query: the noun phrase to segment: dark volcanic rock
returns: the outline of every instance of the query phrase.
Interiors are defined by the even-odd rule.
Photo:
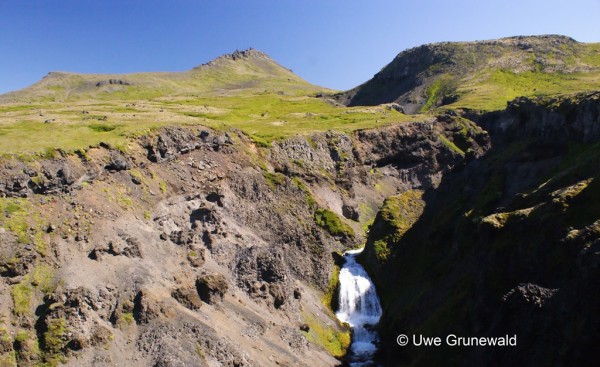
[[[147,155],[148,159],[154,162],[159,162],[174,159],[177,155],[187,153],[200,147],[202,143],[195,134],[188,130],[183,129],[181,128],[172,127],[162,129],[157,137],[153,139],[149,138],[146,138],[143,144],[147,151]]]
[[[541,308],[547,300],[551,298],[557,291],[557,289],[552,289],[544,288],[534,284],[528,283],[518,286],[502,297],[502,301],[506,302],[507,306],[513,308],[532,307]]]
[[[128,159],[120,153],[113,151],[111,154],[110,159],[108,163],[105,167],[107,170],[115,172],[118,171],[127,170],[131,169],[132,166]]]

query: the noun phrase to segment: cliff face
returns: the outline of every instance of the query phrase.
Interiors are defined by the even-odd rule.
[[[2,241],[0,263],[2,361],[9,365],[57,364],[60,360],[68,365],[101,365],[114,364],[168,366],[198,365],[257,366],[274,365],[336,365],[349,340],[348,330],[334,320],[329,308],[335,287],[335,254],[360,244],[363,231],[386,196],[405,189],[438,187],[445,173],[465,160],[480,156],[489,144],[486,132],[461,117],[446,117],[347,134],[327,132],[275,142],[270,149],[256,147],[245,135],[234,131],[224,133],[202,128],[166,128],[140,138],[136,146],[124,153],[106,145],[83,152],[32,161],[4,159],[0,184],[0,222]]]
[[[379,326],[382,333],[381,361],[386,365],[435,365],[441,363],[459,365],[596,365],[599,357],[593,351],[597,341],[600,322],[596,310],[600,307],[598,246],[599,242],[600,164],[599,134],[600,118],[600,99],[598,93],[551,99],[516,99],[504,111],[473,118],[490,133],[492,148],[482,157],[456,167],[444,177],[436,190],[407,192],[388,199],[372,227],[363,259],[379,290],[385,312]],[[445,337],[449,334],[464,336],[492,336],[517,335],[518,346],[510,348],[454,348],[400,347],[395,343],[396,335],[401,334]]]

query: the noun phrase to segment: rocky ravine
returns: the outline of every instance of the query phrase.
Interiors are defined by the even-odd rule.
[[[450,170],[482,155],[489,146],[488,134],[466,119],[448,115],[435,119],[357,132],[351,135],[328,132],[274,143],[270,149],[258,148],[239,131],[220,132],[199,128],[166,128],[141,138],[124,153],[106,146],[30,161],[4,159],[0,177],[0,366],[66,363],[71,366],[189,366],[271,366],[332,366],[341,363],[331,355],[341,356],[350,339],[346,328],[338,324],[329,309],[335,287],[336,253],[360,244],[362,229],[373,218],[384,197],[408,190],[436,188]]]
[[[488,365],[557,366],[596,365],[600,362],[597,352],[600,324],[599,246],[600,242],[600,93],[587,94],[550,99],[515,99],[504,111],[473,117],[490,133],[492,147],[480,158],[459,166],[451,173],[444,176],[437,189],[424,192],[412,190],[387,199],[372,228],[362,260],[378,288],[383,308],[383,316],[379,325],[383,343],[380,358],[383,365],[427,366],[444,364],[461,366]],[[488,347],[398,347],[395,337],[401,333],[445,338],[449,334],[470,337],[517,336],[518,345],[510,348]]]

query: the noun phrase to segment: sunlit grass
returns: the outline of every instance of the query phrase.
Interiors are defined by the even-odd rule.
[[[519,73],[497,70],[480,78],[475,82],[469,82],[462,85],[457,89],[461,97],[456,103],[444,107],[479,109],[477,110],[499,110],[506,107],[506,102],[521,96],[546,96],[598,90],[600,86],[600,72],[567,74],[557,73],[547,73],[530,71]]]
[[[0,154],[31,155],[46,152],[51,149],[61,149],[65,151],[84,149],[103,143],[126,149],[132,137],[142,135],[162,126],[181,125],[204,126],[220,130],[239,129],[261,144],[268,145],[274,140],[282,139],[298,134],[305,134],[316,131],[336,130],[345,132],[411,120],[416,118],[380,107],[336,107],[318,98],[295,91],[290,94],[279,92],[268,92],[253,93],[245,92],[213,97],[180,96],[132,101],[128,100],[98,101],[51,102],[33,103],[25,105],[12,104],[0,107]]]

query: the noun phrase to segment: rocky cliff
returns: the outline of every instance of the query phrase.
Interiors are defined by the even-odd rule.
[[[240,131],[219,132],[204,128],[165,128],[139,138],[136,146],[125,153],[106,145],[80,152],[30,161],[5,159],[2,164],[0,220],[2,242],[0,267],[2,354],[3,365],[65,364],[74,366],[120,364],[144,366],[224,365],[228,366],[305,365],[337,365],[349,341],[348,330],[334,320],[330,307],[334,299],[337,253],[360,244],[363,232],[386,196],[408,189],[437,188],[446,173],[464,161],[478,157],[489,147],[488,134],[466,119],[450,115],[348,134],[327,132],[275,142],[271,148],[259,148]]]
[[[417,366],[442,364],[463,365],[596,365],[599,361],[595,350],[600,322],[596,311],[600,306],[598,274],[600,264],[598,255],[600,210],[598,212],[600,159],[599,139],[600,115],[600,94],[593,93],[550,99],[518,99],[510,103],[505,111],[471,117],[490,133],[491,147],[483,156],[457,167],[444,176],[436,190],[408,191],[387,199],[372,228],[362,260],[370,271],[380,292],[385,312],[379,326],[382,333],[381,361],[385,365]],[[394,340],[399,333],[445,337],[450,334],[462,336],[492,336],[517,335],[517,347],[503,348],[399,347]]]

